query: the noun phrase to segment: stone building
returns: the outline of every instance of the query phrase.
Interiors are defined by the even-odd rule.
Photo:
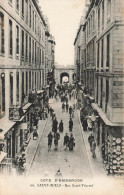
[[[83,68],[84,75],[83,80],[84,85],[87,87],[88,91],[91,96],[95,96],[95,79],[96,61],[96,27],[95,23],[96,19],[96,11],[94,3],[92,2],[89,6],[89,8],[86,14],[85,19],[84,27],[83,29],[85,38],[85,44],[83,54],[84,63]]]
[[[79,82],[80,80],[82,83],[83,73],[83,72],[81,68],[83,67],[83,58],[84,42],[84,37],[83,26],[81,22],[74,42],[74,47],[75,55],[74,60],[75,68],[76,78],[75,80]]]
[[[83,56],[84,60],[83,67],[83,78],[79,79],[83,81],[84,87],[87,88],[87,93],[84,92],[84,98],[88,104],[88,109],[97,115],[97,119],[93,122],[94,126],[93,131],[94,135],[101,152],[106,169],[111,173],[120,172],[124,170],[123,164],[124,146],[124,122],[123,118],[124,108],[123,98],[124,86],[124,75],[123,71],[124,63],[124,56],[123,52],[124,44],[124,38],[123,34],[124,28],[124,19],[123,15],[124,5],[122,0],[117,1],[105,0],[95,0],[91,1],[85,16],[85,20],[83,29],[85,38],[85,47]]]
[[[54,89],[54,83],[55,85],[54,76],[55,56],[55,43],[56,45],[54,37],[53,37],[51,33],[50,35],[50,29],[48,21],[48,18],[46,18],[45,21],[46,21],[45,36],[45,83],[47,86],[48,92],[49,96],[50,94]]]
[[[22,145],[24,144],[24,140],[28,138],[28,131],[30,134],[31,128],[31,115],[30,111],[31,105],[28,101],[29,94],[32,92],[36,92],[43,89],[46,85],[45,80],[45,71],[46,65],[45,56],[47,55],[45,46],[46,32],[46,24],[41,9],[38,4],[38,1],[34,0],[9,0],[5,1],[1,1],[0,4],[0,119],[0,125],[1,127],[0,134],[3,134],[5,139],[4,146],[4,151],[7,155],[8,158],[13,158],[16,154],[20,153]],[[16,117],[14,120],[12,116]]]

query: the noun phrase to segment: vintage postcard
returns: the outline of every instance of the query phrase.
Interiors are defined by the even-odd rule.
[[[124,4],[123,0],[20,0],[1,0],[0,3],[0,195],[106,195],[124,195],[124,94]]]

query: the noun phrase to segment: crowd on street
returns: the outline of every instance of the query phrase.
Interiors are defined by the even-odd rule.
[[[65,150],[73,151],[75,147],[75,139],[73,135],[73,120],[75,112],[77,108],[77,101],[76,103],[77,97],[77,93],[75,87],[68,89],[60,86],[55,88],[53,95],[51,96],[52,100],[54,97],[55,101],[60,101],[61,105],[61,110],[63,114],[65,113],[69,115],[68,128],[68,134],[66,131],[65,133],[63,141],[63,150],[67,151]],[[38,134],[38,124],[39,120],[44,120],[49,117],[50,117],[51,121],[51,129],[47,136],[48,140],[48,150],[49,152],[52,148],[53,143],[54,145],[54,150],[57,151],[59,147],[59,141],[63,136],[60,135],[64,132],[64,123],[62,119],[61,118],[60,123],[57,119],[57,116],[55,111],[49,103],[48,98],[46,104],[45,102],[45,106],[40,109],[36,110],[34,108],[34,112],[32,112],[32,116],[33,130],[32,128],[33,134],[33,140],[37,140]],[[92,153],[92,157],[95,158],[96,156],[95,151],[96,147],[96,143],[93,134],[92,136],[93,123],[93,119],[94,115],[92,114],[89,118],[88,113],[85,108],[82,109],[80,109],[80,120],[84,131],[88,131],[87,130],[91,131],[91,135],[88,137],[88,141],[90,145],[90,149]],[[26,164],[25,150],[24,147],[21,156],[14,159],[14,165],[18,168],[17,172],[22,175],[25,170]],[[69,105],[70,101],[72,103]],[[92,116],[92,121],[91,119]]]

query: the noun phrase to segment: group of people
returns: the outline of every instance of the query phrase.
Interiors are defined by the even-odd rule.
[[[74,108],[71,106],[69,106],[68,101],[69,98],[68,97],[71,92],[67,93],[69,92],[66,90],[62,91],[64,90],[58,89],[60,90],[56,90],[55,94],[56,96],[59,95],[60,100],[61,98],[62,106],[62,112],[69,112],[70,119],[69,120],[69,130],[71,134],[70,133],[70,138],[67,132],[66,134],[65,134],[63,143],[65,147],[65,151],[68,148],[70,152],[75,146],[75,140],[72,133],[73,127],[73,122],[72,118],[74,117]],[[59,123],[57,120],[56,114],[53,108],[51,106],[49,109],[51,120],[52,118],[52,130],[48,135],[48,150],[50,150],[54,139],[55,150],[59,149],[58,148],[58,143],[60,139],[60,132],[61,134],[64,130],[64,124],[62,120]]]
[[[75,146],[75,140],[72,133],[70,136],[70,138],[67,132],[64,137],[64,140],[63,145],[66,147],[63,149],[67,150],[65,149],[69,149],[69,151],[72,151]],[[55,150],[59,149],[58,148],[58,142],[60,138],[60,133],[56,132],[56,134],[55,132],[53,136],[52,132],[50,132],[47,137],[48,137],[48,152],[50,150],[52,145],[53,139],[54,139]]]

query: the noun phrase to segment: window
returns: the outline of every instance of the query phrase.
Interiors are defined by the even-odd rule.
[[[93,66],[94,64],[95,52],[95,43],[94,39],[92,43],[92,47],[93,51],[92,49],[93,55]]]
[[[33,12],[33,31],[34,29],[34,10]]]
[[[35,13],[35,34],[37,31],[37,18]]]
[[[92,14],[91,16],[91,29],[90,27],[91,31],[92,34],[92,23],[93,25],[92,21],[93,19],[92,18]]]
[[[18,56],[19,52],[19,28],[20,27],[16,26],[16,56]]]
[[[97,84],[96,82],[97,87],[96,92],[96,101],[98,104],[98,96],[99,88],[98,90],[99,87],[98,78],[98,76],[96,80]]]
[[[85,69],[86,67],[86,50],[84,50],[84,55],[85,65]]]
[[[39,63],[39,47],[37,47],[37,63]]]
[[[32,40],[32,62],[34,62],[34,40]]]
[[[105,107],[105,112],[107,112],[107,107],[109,100],[109,80],[106,80],[106,99],[105,104],[106,102]]]
[[[36,71],[35,74],[35,90],[37,88],[36,85],[37,78],[36,75]]]
[[[31,11],[31,4],[29,7],[29,16],[30,18],[29,25],[31,29],[31,16],[32,18]]]
[[[29,71],[29,92],[31,92],[31,71]]]
[[[24,87],[22,87],[22,104],[24,101],[25,95],[24,91]],[[24,72],[22,72],[22,86],[24,86]]]
[[[24,31],[22,29],[22,58],[24,61]]]
[[[19,72],[17,72],[16,75],[16,88],[17,90],[16,91],[17,101],[19,104]]]
[[[93,22],[92,27],[93,32],[94,30],[94,26],[95,28],[94,23],[95,17],[94,19],[95,15],[94,10],[93,12],[92,19],[93,17],[92,21],[93,20],[92,24]]]
[[[4,46],[4,16],[0,11],[0,53],[5,53]]]
[[[25,5],[26,9],[26,22],[28,25],[28,0],[26,0],[26,7]]]
[[[101,78],[101,92],[100,105],[101,109],[102,108],[103,98],[102,99],[103,95],[103,78]]]
[[[109,68],[110,66],[110,34],[108,34],[107,37],[107,51],[106,56],[107,54],[106,59],[106,67]]]
[[[16,9],[19,13],[19,0],[16,0]]]
[[[98,34],[100,30],[100,7],[98,10]]]
[[[41,64],[41,48],[40,50],[40,66]]]
[[[104,0],[102,2],[102,26],[104,26]]]
[[[13,106],[13,74],[14,73],[10,72],[10,106]]]
[[[5,74],[3,73],[1,73],[1,84],[2,94],[1,98],[2,96],[2,110],[4,113],[5,109]]]
[[[104,40],[102,38],[101,45],[101,68],[103,68],[104,58]]]
[[[99,69],[99,52],[100,54],[99,49],[99,43],[98,41],[97,48],[97,69]]]
[[[44,51],[42,49],[42,63],[44,66]]]
[[[26,39],[25,44],[26,48],[25,53],[26,51],[25,55],[26,53],[25,57],[26,55],[26,61],[28,61],[28,34],[26,34]]]
[[[110,20],[111,12],[111,0],[107,0],[107,19]]]
[[[37,50],[36,52],[37,48],[36,43],[35,41],[35,64],[37,61]]]
[[[29,37],[29,62],[31,62],[31,37]]]
[[[90,18],[89,20],[89,36],[90,34]]]
[[[13,45],[12,32],[12,22],[13,21],[9,20],[9,54],[12,55],[13,51]]]
[[[26,96],[28,93],[28,72],[26,70]]]
[[[32,72],[32,89],[34,89],[34,72]]]
[[[22,17],[24,20],[24,0],[22,0]]]

